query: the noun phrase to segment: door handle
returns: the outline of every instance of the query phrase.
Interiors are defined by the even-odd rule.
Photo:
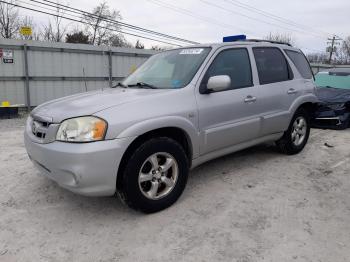
[[[297,92],[298,91],[293,88],[290,88],[287,92],[287,94],[296,94]]]
[[[250,96],[251,95],[247,96],[244,100],[245,103],[252,103],[256,101],[257,100],[256,97]]]

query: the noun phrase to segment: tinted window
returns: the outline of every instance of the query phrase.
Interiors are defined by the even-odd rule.
[[[278,48],[262,47],[263,48],[253,48],[255,58],[258,72],[260,84],[265,84],[279,82],[288,80],[292,78],[292,73],[289,67],[288,63],[286,59],[282,53]]]
[[[225,50],[219,53],[214,60],[206,73],[204,78],[202,82],[201,88],[205,89],[209,78],[213,76],[222,75],[228,75],[231,79],[231,87],[227,90],[235,89],[252,86],[252,78],[250,62],[248,52],[246,49],[242,48],[233,49]]]
[[[303,78],[308,79],[314,78],[308,62],[303,54],[298,52],[289,50],[285,50],[285,51],[288,56],[292,61]]]

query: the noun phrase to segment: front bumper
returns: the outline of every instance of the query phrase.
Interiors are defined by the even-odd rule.
[[[31,139],[32,134],[26,130],[24,137],[25,145],[28,155],[36,167],[47,177],[57,182],[60,186],[78,194],[90,196],[109,196],[114,194],[116,190],[116,181],[119,164],[123,155],[133,138],[127,138],[110,140],[88,143],[68,143],[55,141],[51,143],[43,144],[35,142],[35,139]]]
[[[349,107],[341,104],[337,105],[330,106],[322,104],[319,104],[319,105],[315,112],[314,113],[312,121],[312,127],[320,128],[335,129],[345,129],[349,127],[350,119],[350,112]]]

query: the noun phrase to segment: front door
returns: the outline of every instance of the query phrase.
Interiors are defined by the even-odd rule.
[[[200,84],[199,90],[196,94],[199,116],[199,126],[201,134],[201,142],[200,151],[201,155],[208,153],[248,141],[257,137],[260,130],[260,119],[258,110],[259,98],[259,92],[258,87],[254,86],[252,77],[251,62],[248,50],[245,48],[227,48],[217,52],[205,74]],[[226,75],[230,77],[231,81],[231,85],[227,90],[205,94],[206,86],[209,78],[218,75]]]

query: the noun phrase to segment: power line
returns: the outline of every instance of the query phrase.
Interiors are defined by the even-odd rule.
[[[202,15],[201,17],[200,15],[199,17],[192,12],[186,9],[182,8],[172,5],[166,4],[159,0],[148,0],[146,1],[151,2],[163,7],[170,9],[177,12],[182,13],[186,15],[194,17],[201,20],[206,20],[204,21],[209,22],[209,19],[203,19]],[[277,25],[279,26],[288,30],[293,31],[294,31],[305,34],[306,33],[295,29],[283,27],[282,25]],[[324,40],[326,37],[314,34],[314,36]],[[218,6],[221,10],[223,7],[213,4],[213,5],[217,7]],[[312,34],[308,31],[310,30],[306,30],[307,34]],[[256,20],[256,18],[254,18],[249,16],[250,19],[252,19]],[[265,21],[264,22],[268,23],[272,25],[276,25]],[[235,12],[232,10],[227,10],[225,11],[232,12],[230,11]],[[206,2],[208,1],[201,0],[199,1]],[[263,20],[258,19],[258,20],[262,21]],[[241,15],[245,16],[244,14]]]
[[[145,0],[147,1],[174,11],[193,17],[204,21],[208,23],[215,24],[226,27],[233,27],[230,25],[224,24],[220,23],[220,24],[216,23],[216,21],[212,22],[210,18],[199,16],[191,11],[186,9],[165,3],[159,0]],[[225,9],[225,12],[226,11],[241,15],[250,19],[266,23],[274,26],[278,26],[287,30],[292,31],[293,31],[304,34],[307,33],[314,36],[324,40],[327,36],[322,36],[318,34],[310,32],[311,31],[303,28],[304,32],[293,28],[288,28],[281,25],[272,23],[249,16],[242,14],[239,13],[229,9],[226,9],[225,8],[215,4],[213,4],[207,1],[199,0],[213,6],[214,6],[221,9]],[[222,0],[227,2],[229,1],[227,0]],[[273,16],[272,14],[269,16]],[[274,18],[275,20],[278,18]],[[248,30],[244,30],[242,31],[246,31]],[[247,10],[247,7],[243,7],[246,8]],[[277,21],[281,22],[280,20]],[[265,11],[260,11],[263,12]]]
[[[276,26],[289,31],[292,31],[300,33],[305,33],[305,32],[295,29],[286,27],[279,24],[273,23],[268,22],[261,19],[249,16],[237,11],[233,11],[232,9],[228,9],[222,6],[209,2],[205,0],[198,0],[206,4],[217,8],[225,11],[231,13],[247,18],[252,20],[268,24],[274,26]],[[319,35],[314,35],[320,38],[324,39],[324,37],[320,37]],[[310,33],[309,30],[308,33]]]
[[[54,10],[52,9],[47,7],[47,6],[41,6],[26,2],[21,0],[17,0],[17,2],[23,3],[28,5],[40,8],[46,10],[50,11],[57,12],[57,8],[60,8],[60,10],[62,10],[70,12],[68,9],[62,9],[62,8],[48,4],[48,6],[53,7],[56,9]],[[127,33],[131,31],[134,32],[138,33],[139,32],[135,29],[126,28],[128,29],[124,29],[124,31],[124,33]],[[70,17],[74,17],[79,19],[80,20],[83,18],[80,16],[69,14]],[[173,40],[175,41],[182,42],[178,40],[177,40]],[[151,34],[146,32],[145,32],[145,34]],[[33,1],[36,2],[41,3],[38,1]],[[75,12],[73,13],[77,13],[79,12]],[[125,31],[125,30],[129,30],[128,31]],[[111,27],[110,30],[112,30]],[[165,38],[164,36],[163,38]],[[165,40],[167,40],[166,38]]]
[[[168,4],[158,0],[145,0],[147,1],[157,5],[174,11],[191,17],[198,19],[210,24],[214,24],[218,26],[223,27],[230,29],[235,28],[239,30],[244,32],[251,33],[249,30],[243,29],[236,26],[233,26],[228,24],[222,23],[218,21],[208,17],[199,15],[187,9],[183,8],[173,5]]]
[[[236,0],[222,0],[231,4],[247,10],[251,12],[254,12],[269,18],[289,25],[303,29],[304,30],[317,32],[314,29],[308,26],[297,23],[293,21],[273,14],[260,9],[254,7]],[[325,35],[329,35],[329,33],[317,30],[318,32],[323,34]]]
[[[113,22],[118,24],[118,25],[138,30],[143,32],[147,32],[153,34],[175,40],[178,40],[182,42],[186,42],[192,44],[198,44],[198,42],[192,41],[185,39],[158,32],[133,25],[123,22],[114,20],[107,17],[102,17],[103,20]],[[101,16],[79,9],[51,1],[47,0],[37,1],[39,0],[30,0],[28,1],[36,2],[42,4],[44,4],[42,2],[46,2],[45,5],[55,5],[56,7],[60,7],[63,10],[84,15],[101,19]]]
[[[4,3],[10,5],[20,8],[28,10],[35,12],[38,12],[44,14],[53,16],[80,23],[85,24],[92,26],[94,26],[94,25],[90,23],[84,22],[80,20],[75,19],[63,16],[63,15],[54,14],[47,12],[39,10],[34,9],[29,7],[25,7],[17,4],[11,3],[4,1],[0,0],[0,3]],[[131,33],[120,30],[115,30],[107,27],[99,26],[97,27],[105,29],[107,30],[114,31],[125,34],[150,40],[167,44],[181,47],[181,45],[172,43],[157,39],[143,36],[141,35]]]
[[[201,1],[209,5],[211,5],[226,11],[240,15],[250,19],[269,24],[274,26],[278,26],[282,28],[287,30],[302,33],[304,32],[298,30],[289,28],[276,24],[272,23],[259,19],[251,17],[229,9],[226,9],[220,6],[211,3],[206,1],[200,0]],[[57,6],[55,6],[48,4],[49,5],[55,7],[59,6],[64,10],[71,12],[85,15],[94,16],[99,18],[101,18],[96,15],[79,9],[74,8],[47,0],[41,0],[53,4]],[[168,5],[167,7],[172,9],[176,8],[179,9],[174,11],[177,11],[182,10],[188,13],[189,11],[185,9],[174,6],[170,6]],[[173,38],[171,39],[182,41],[183,39],[175,37],[169,36]],[[118,21],[112,20],[114,22],[125,25],[125,23],[120,22]],[[39,3],[43,4],[39,1],[35,0],[28,0],[30,1]],[[186,41],[192,44],[198,44],[198,43],[191,41]],[[149,1],[156,2],[160,2],[162,1],[152,0],[154,1],[150,0]],[[110,20],[112,19],[104,18],[107,20],[112,21]],[[225,25],[223,26],[228,26],[232,27],[229,25]],[[169,35],[161,34],[162,35],[168,36]],[[71,10],[69,10],[65,8],[69,8]],[[200,17],[201,21],[203,17]],[[204,21],[207,21],[206,17]],[[324,39],[324,36],[320,38]],[[129,26],[129,24],[126,24],[127,25]],[[310,33],[309,31],[306,32]],[[155,3],[158,4],[160,3]],[[151,30],[146,30],[149,31]],[[150,31],[153,32],[155,31]]]
[[[123,24],[130,25],[132,28],[128,28],[124,29],[124,31],[109,28],[107,27],[100,26],[98,27],[106,29],[108,30],[126,34],[150,40],[168,44],[172,45],[181,46],[181,45],[165,41],[162,38],[161,40],[156,38],[146,37],[143,35],[136,34],[128,32],[125,31],[126,30],[134,30],[136,31],[138,29],[134,29],[132,25],[124,23],[121,24]],[[65,15],[54,14],[31,8],[11,3],[4,1],[0,1],[0,3],[3,3],[8,4],[32,11],[41,13],[46,14],[51,16],[60,17],[64,19],[92,26],[94,25],[80,20],[72,19],[74,18],[63,16]],[[56,8],[60,7],[59,8],[68,12],[71,12],[76,14],[80,14],[80,15],[84,13],[87,14],[97,17],[102,18],[98,16],[75,8],[70,8],[69,6],[59,5],[61,6],[54,6],[46,3],[45,5],[47,5]],[[119,25],[119,22],[111,19],[108,19],[114,23]],[[44,4],[37,0],[30,0],[28,1],[35,2],[42,4]],[[40,8],[48,10],[53,11],[53,10],[46,7],[40,7]],[[43,1],[51,3],[55,3],[54,2],[43,0]],[[147,31],[156,32],[147,29],[144,30]],[[26,3],[26,4],[34,6],[33,4]],[[78,10],[80,11],[73,11],[69,9]],[[74,17],[80,18],[82,17],[75,16]],[[306,49],[313,50],[309,48],[308,48],[304,48]],[[179,40],[172,39],[172,40],[177,41]],[[71,13],[70,16],[74,16]],[[24,2],[20,0],[19,0],[17,1]],[[61,8],[63,6],[65,9]],[[143,34],[147,32],[142,32]],[[107,18],[103,18],[103,20],[105,19]],[[141,27],[137,27],[135,28],[139,28]],[[151,33],[146,33],[149,34]]]

